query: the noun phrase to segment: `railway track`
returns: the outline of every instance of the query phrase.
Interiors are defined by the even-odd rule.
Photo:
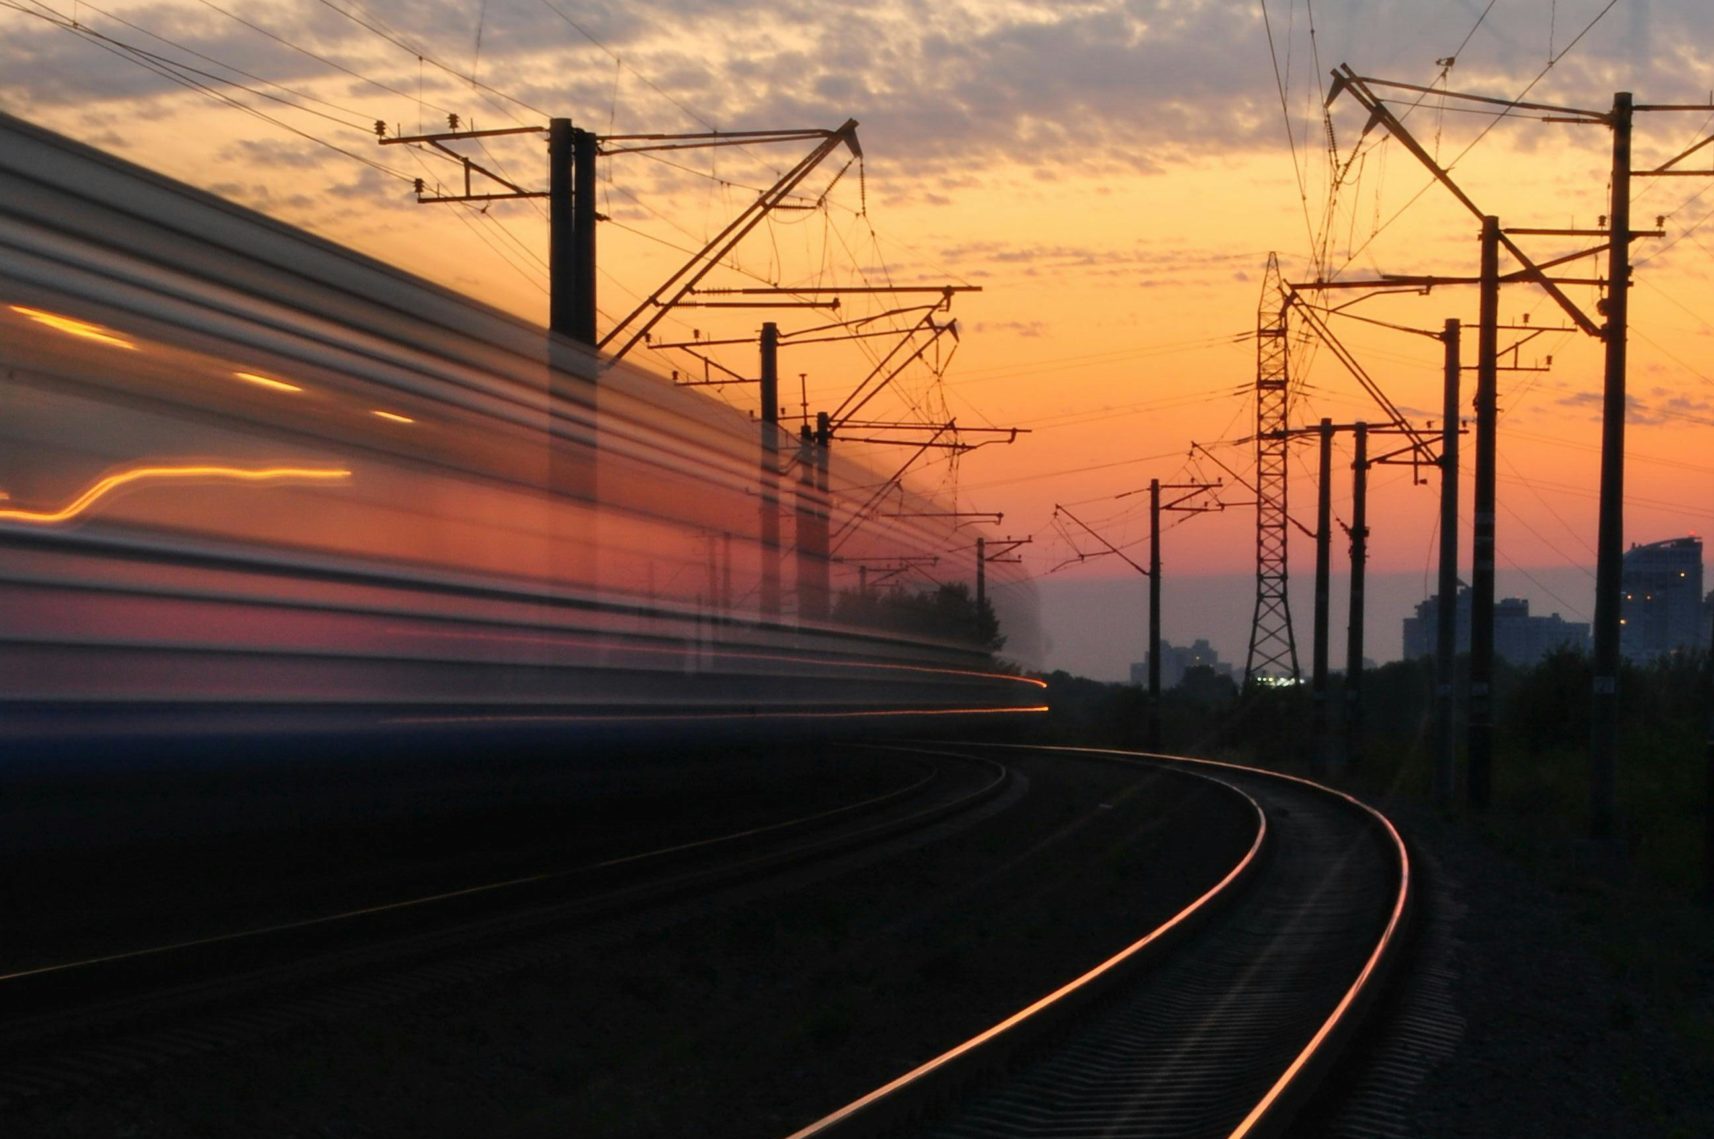
[[[588,941],[678,903],[738,888],[912,835],[976,809],[1006,792],[1011,772],[1002,761],[946,752],[924,752],[916,777],[861,802],[671,845],[317,916],[69,960],[41,963],[0,973],[0,1002],[8,1011],[0,1032],[0,1106],[87,1084],[303,1024],[331,1012],[392,1000],[551,961]]]
[[[1311,1093],[1363,1016],[1397,954],[1412,899],[1408,854],[1397,831],[1383,816],[1343,794],[1288,776],[1202,761],[1064,749],[1077,755],[1106,754],[1118,762],[1159,763],[1194,770],[1250,798],[1264,822],[1255,846],[1219,884],[1125,951],[1016,1015],[793,1134],[792,1139],[904,1134],[957,1139],[1040,1136],[1243,1136],[1279,1133]]]
[[[1094,969],[1107,979],[1081,986],[1023,1031],[990,1032],[951,1081],[930,1081],[851,1122],[859,1135],[902,1122],[907,1134],[964,1134],[945,1110],[1005,1092],[984,1082],[996,1067],[1018,1074],[1082,1032],[1093,1015],[1231,919],[1233,902],[1257,895],[1277,851],[1277,819],[1258,849],[1259,796],[1184,770],[1090,754],[939,746],[928,750],[987,756],[1014,772],[998,791],[888,838],[880,833],[824,855],[721,885],[688,885],[653,903],[618,903],[605,917],[562,910],[554,922],[395,953],[383,942],[372,959],[334,968],[317,952],[301,977],[276,963],[252,978],[220,976],[200,991],[100,1002],[99,1019],[63,1029],[45,1051],[1,1030],[0,1109],[25,1135],[112,1132],[121,1122],[143,1134],[188,1134],[239,1114],[257,1119],[255,1134],[302,1134],[338,1120],[356,1133],[780,1136],[965,1038],[1112,955],[1139,962]],[[1032,1108],[1011,1103],[994,1109],[1007,1126]],[[1137,931],[1170,926],[1127,954]],[[66,1112],[107,1124],[65,1128]]]

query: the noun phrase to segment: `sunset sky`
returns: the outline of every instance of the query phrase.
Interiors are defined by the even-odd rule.
[[[1142,578],[1054,507],[1062,506],[1140,563],[1147,557],[1147,507],[1146,484],[1222,478],[1214,460],[1188,458],[1193,440],[1250,478],[1256,319],[1265,263],[1276,250],[1288,279],[1476,271],[1478,222],[1346,97],[1321,117],[1329,70],[1346,62],[1363,76],[1604,112],[1620,89],[1649,104],[1714,99],[1714,17],[1703,0],[1203,0],[1189,3],[737,0],[478,0],[360,4],[352,0],[7,1],[0,9],[0,108],[316,232],[533,320],[546,321],[546,217],[536,201],[476,207],[416,204],[410,179],[455,179],[452,166],[375,141],[375,119],[396,131],[533,126],[560,115],[600,134],[858,126],[863,163],[841,152],[804,184],[806,206],[760,227],[709,285],[979,285],[953,302],[962,337],[940,376],[920,366],[871,407],[880,418],[1028,429],[1014,442],[920,465],[917,485],[956,492],[961,509],[1005,512],[989,535],[1033,538],[1021,552],[1042,590],[1054,665],[1113,679],[1142,652],[1141,618],[1109,612],[1141,596]],[[1714,309],[1714,146],[1690,161],[1711,176],[1637,180],[1633,224],[1666,232],[1634,243],[1625,542],[1707,533],[1714,513]],[[1537,289],[1513,285],[1502,294],[1502,322],[1541,327],[1500,380],[1500,591],[1577,621],[1592,617],[1602,349]],[[808,148],[793,144],[607,158],[602,168],[601,307],[605,330]],[[1593,227],[1607,211],[1610,131],[1482,112],[1432,93],[1394,92],[1408,126],[1478,204],[1510,227]],[[1163,538],[1168,639],[1207,637],[1242,667],[1255,555],[1252,496],[1226,476],[1224,512],[1176,516]],[[1423,334],[1455,316],[1469,324],[1464,361],[1475,365],[1475,290],[1453,287],[1363,301],[1332,326],[1369,372],[1417,425],[1440,418],[1440,346]],[[1370,484],[1373,658],[1398,655],[1398,618],[1433,587],[1436,489],[1403,466],[1375,470]],[[782,395],[790,413],[836,406],[871,365],[863,345],[787,350]],[[1328,351],[1303,346],[1294,421],[1379,419],[1382,415]],[[656,339],[751,337],[767,318],[789,331],[836,319],[825,311],[685,310],[662,324]],[[1654,166],[1714,132],[1709,110],[1638,115],[1635,167]],[[531,134],[468,151],[521,183],[546,185],[545,147]],[[1294,616],[1307,669],[1311,546],[1293,538]],[[1291,513],[1313,522],[1315,454],[1306,442],[1292,467]],[[1334,513],[1350,519],[1349,442],[1335,460]],[[1519,241],[1542,261],[1593,242],[1540,236]],[[753,376],[755,350],[738,345],[716,358]],[[661,371],[689,366],[688,356],[658,351],[638,358]],[[707,389],[748,412],[755,387]],[[1567,276],[1601,276],[1604,257],[1564,265]],[[1598,290],[1578,285],[1567,292],[1592,315]],[[1343,605],[1335,608],[1335,667],[1343,662]]]

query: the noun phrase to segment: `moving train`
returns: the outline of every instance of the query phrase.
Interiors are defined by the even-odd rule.
[[[861,725],[1041,711],[1043,686],[972,642],[835,619],[864,559],[948,554],[974,537],[908,511],[866,509],[883,477],[837,452],[818,482],[797,439],[641,369],[606,359],[517,318],[270,219],[10,117],[0,122],[0,739],[491,727],[805,722]],[[1034,620],[1027,585],[996,583],[1002,622],[1024,642]],[[832,539],[809,550],[817,525]]]

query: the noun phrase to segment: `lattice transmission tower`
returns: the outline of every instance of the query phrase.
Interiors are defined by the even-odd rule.
[[[1287,466],[1290,388],[1287,312],[1290,302],[1275,254],[1270,252],[1258,312],[1257,328],[1256,415],[1256,593],[1252,627],[1244,677],[1247,686],[1256,675],[1288,669],[1291,678],[1301,678],[1287,594],[1288,570]]]

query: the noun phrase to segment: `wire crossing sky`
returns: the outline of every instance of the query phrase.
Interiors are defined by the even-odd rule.
[[[1276,250],[1289,280],[1475,273],[1477,225],[1412,155],[1344,99],[1325,107],[1333,67],[1421,88],[1390,91],[1394,113],[1482,208],[1512,227],[1593,228],[1606,213],[1609,132],[1503,106],[1509,100],[1604,110],[1621,89],[1645,103],[1709,103],[1714,92],[1714,15],[1701,0],[1636,0],[1051,2],[697,3],[498,0],[468,4],[211,0],[0,0],[0,107],[539,321],[546,315],[545,213],[539,202],[419,207],[412,186],[460,179],[456,166],[409,148],[376,146],[375,123],[391,132],[535,125],[560,115],[601,134],[858,126],[863,161],[829,165],[724,264],[719,286],[974,285],[955,302],[957,354],[903,376],[864,415],[1030,430],[1013,444],[920,459],[910,478],[959,495],[959,509],[1005,513],[998,533],[1036,539],[1017,551],[1043,582],[1134,575],[1115,558],[1083,557],[1054,524],[1053,505],[1068,504],[1117,549],[1136,549],[1148,534],[1138,486],[1222,478],[1209,453],[1241,472],[1252,467],[1254,341],[1263,267]],[[1626,542],[1708,532],[1714,505],[1713,291],[1714,178],[1639,179],[1632,212],[1665,235],[1633,243]],[[1501,373],[1500,559],[1503,589],[1586,620],[1590,601],[1575,589],[1594,531],[1601,351],[1538,288],[1505,288],[1501,320],[1533,328]],[[602,323],[628,311],[802,155],[786,147],[749,146],[608,158],[600,171]],[[1440,416],[1440,349],[1420,331],[1475,317],[1475,290],[1447,287],[1364,298],[1326,319],[1389,397],[1418,425]],[[1370,479],[1371,572],[1420,578],[1431,561],[1436,496],[1405,468],[1381,468]],[[1166,571],[1180,578],[1239,579],[1254,568],[1253,507],[1226,476],[1228,509],[1171,530]],[[837,407],[887,349],[879,338],[841,355],[807,346],[783,354],[781,396],[790,414]],[[1380,419],[1382,412],[1330,355],[1303,339],[1293,360],[1297,421]],[[884,308],[855,311],[684,309],[662,324],[655,340],[749,339],[770,318],[786,333]],[[1676,155],[1714,130],[1710,112],[1639,118],[1638,166]],[[470,157],[519,182],[546,181],[540,142],[490,139]],[[1166,635],[1176,642],[1210,634],[1228,655],[1242,655],[1213,617],[1169,604]],[[1314,461],[1306,448],[1291,463],[1292,503],[1312,503]],[[1334,514],[1349,520],[1349,442],[1334,461]],[[740,375],[754,374],[754,353],[739,346],[699,354]],[[650,349],[648,366],[702,376],[698,356]],[[746,413],[755,410],[754,384],[705,388]],[[1564,274],[1598,279],[1603,258],[1561,265]],[[1140,657],[1140,633],[1102,662]],[[1592,313],[1601,288],[1567,290]],[[1370,622],[1383,636],[1401,614],[1375,612]]]

